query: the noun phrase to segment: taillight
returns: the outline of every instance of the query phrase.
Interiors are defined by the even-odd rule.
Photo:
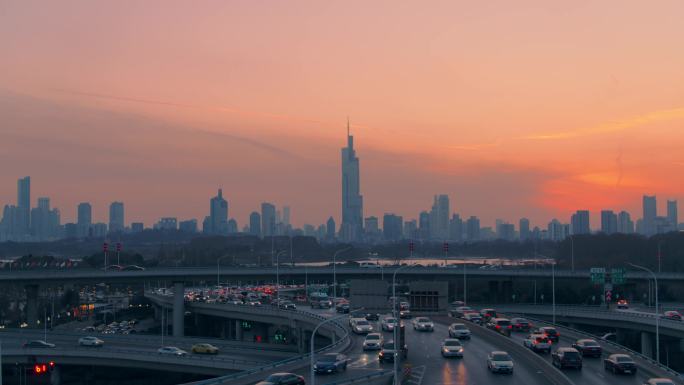
[[[508,325],[508,329],[512,329],[512,325]]]
[[[496,325],[495,327],[497,330],[502,328],[501,327],[500,325]]]

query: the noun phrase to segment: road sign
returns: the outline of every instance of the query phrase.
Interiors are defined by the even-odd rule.
[[[591,268],[590,271],[591,282],[598,285],[600,284],[604,284],[605,282],[606,269],[605,268],[601,268],[595,267],[596,268]]]
[[[625,269],[623,268],[614,268],[612,269],[611,270],[611,282],[616,285],[625,283]]]
[[[607,302],[611,302],[612,298],[612,291],[608,290],[607,290],[605,294],[606,303]]]

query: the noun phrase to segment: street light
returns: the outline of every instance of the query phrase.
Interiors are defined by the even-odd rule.
[[[282,250],[276,254],[276,299],[279,300],[279,274],[279,256],[284,253],[286,252],[286,250]],[[278,306],[278,309],[280,309],[280,306]]]
[[[317,331],[323,324],[343,318],[348,316],[344,314],[331,318],[327,319],[321,322],[316,326],[312,332],[310,342],[310,381],[311,385],[315,385],[315,372],[314,367],[315,363],[314,358],[314,347],[315,335]]]
[[[337,255],[341,253],[351,249],[351,247],[346,247],[346,248],[336,251],[333,255],[333,307],[332,307],[334,311],[335,301],[337,298],[337,294],[336,290],[337,288],[336,275],[336,259]]]
[[[222,259],[229,257],[228,255],[225,255],[218,258],[217,259],[217,286],[220,286],[220,266],[219,264]]]
[[[399,343],[398,339],[397,332],[401,325],[400,317],[397,315],[396,296],[396,275],[400,270],[415,266],[413,264],[401,266],[394,271],[392,279],[393,316],[396,323],[395,324],[393,330],[394,347],[393,368],[393,385],[399,385],[398,372],[398,355]]]
[[[466,272],[467,264],[464,258],[463,265],[463,285],[464,283],[463,292],[463,298],[464,306],[467,306],[467,277]]]
[[[649,273],[653,278],[655,282],[655,307],[656,329],[656,361],[660,364],[660,350],[659,345],[660,347],[659,340],[660,342],[659,335],[659,320],[660,316],[659,312],[658,293],[658,284],[657,277],[653,271],[645,267],[636,264],[628,263],[631,266],[645,271]]]
[[[556,261],[554,257],[552,264],[551,269],[552,267],[552,323],[555,324],[556,322],[556,313],[555,292],[555,267]],[[549,257],[539,254],[537,254],[538,257],[542,257],[546,259],[550,259]]]

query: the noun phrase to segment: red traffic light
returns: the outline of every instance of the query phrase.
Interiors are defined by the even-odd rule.
[[[33,369],[35,374],[39,375],[47,372],[47,365],[45,364],[35,364]]]

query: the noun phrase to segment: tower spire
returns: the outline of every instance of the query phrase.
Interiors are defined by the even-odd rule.
[[[350,127],[349,116],[347,116],[347,135],[349,138],[350,134]]]

